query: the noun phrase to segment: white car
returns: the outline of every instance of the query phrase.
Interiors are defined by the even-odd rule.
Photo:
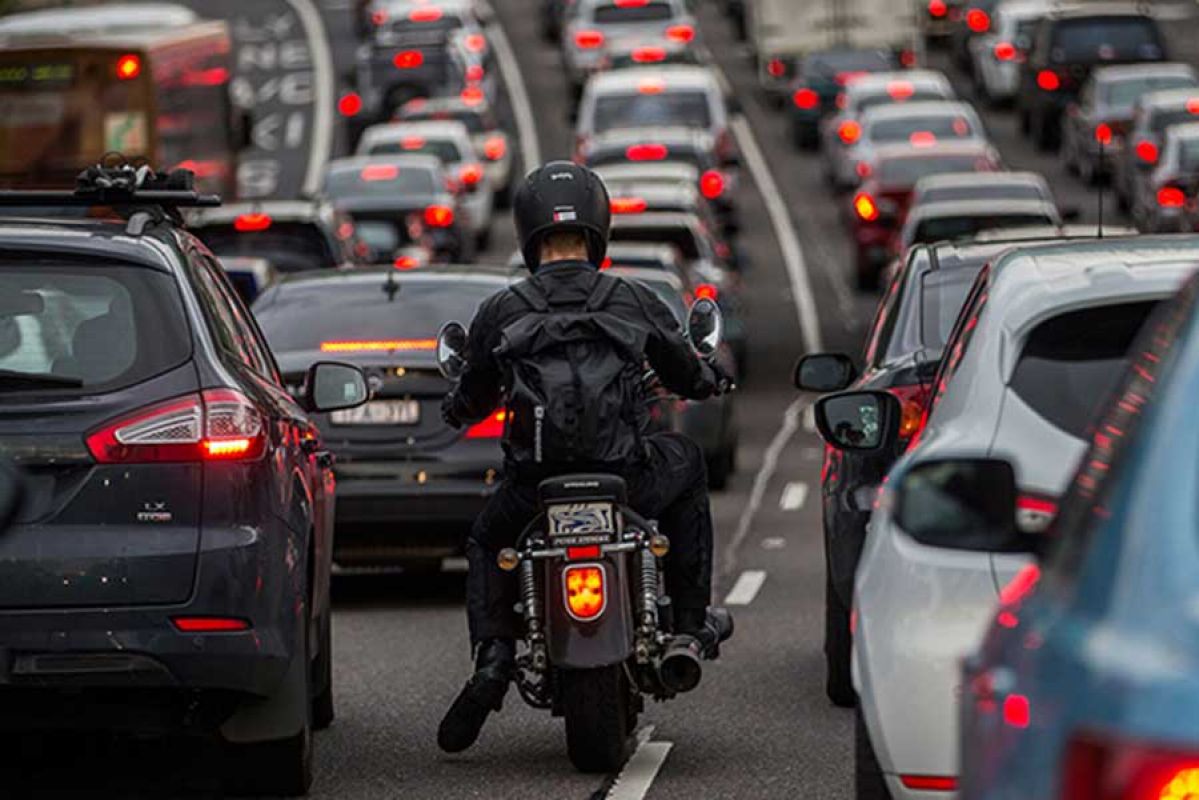
[[[618,39],[640,38],[645,41],[659,39],[689,45],[696,39],[698,28],[685,0],[576,0],[570,7],[561,39],[562,58],[571,87],[576,97],[591,74],[606,68],[606,45]]]
[[[856,576],[852,612],[852,682],[859,696],[855,751],[858,800],[952,798],[958,774],[957,732],[960,659],[978,646],[1003,589],[1028,561],[1028,557],[950,549],[910,535],[918,518],[927,529],[947,510],[934,503],[904,510],[905,529],[897,521],[893,488],[917,465],[976,456],[1008,459],[1014,466],[1019,489],[1018,522],[1026,533],[1044,531],[1086,445],[1093,415],[1121,373],[1129,346],[1155,304],[1171,295],[1199,261],[1199,236],[1051,243],[1022,246],[1007,252],[980,273],[950,335],[919,441],[892,469],[874,513]],[[868,450],[894,446],[901,411],[893,396],[884,392],[848,392],[825,397],[817,404],[816,421],[822,435],[835,447]]]
[[[898,239],[897,255],[907,252],[908,248],[916,244],[969,238],[984,230],[1013,229],[1025,227],[1059,227],[1063,222],[1053,202],[1040,199],[991,199],[924,202],[910,209]]]
[[[996,104],[1011,102],[1019,89],[1020,72],[1038,22],[1054,5],[1046,0],[1005,0],[996,8],[990,32],[971,38],[969,45],[976,85],[983,97]]]
[[[462,204],[467,216],[467,229],[474,235],[478,249],[485,249],[488,244],[494,208],[494,194],[489,176],[477,154],[469,131],[462,122],[451,120],[420,122],[397,122],[374,125],[365,130],[358,143],[356,155],[364,156],[387,155],[406,153],[433,155],[441,161],[447,173],[462,191]]]

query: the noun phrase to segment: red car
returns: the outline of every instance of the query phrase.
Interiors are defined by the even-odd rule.
[[[902,227],[915,185],[919,179],[931,175],[949,173],[996,171],[1003,168],[999,155],[992,145],[978,142],[944,142],[931,147],[906,144],[882,147],[876,150],[872,161],[863,168],[864,180],[851,198],[848,213],[849,223],[856,249],[856,284],[861,291],[877,289],[880,275],[891,251],[892,240]]]

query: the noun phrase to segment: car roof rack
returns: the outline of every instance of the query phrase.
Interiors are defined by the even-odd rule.
[[[127,231],[132,235],[140,235],[148,224],[168,219],[178,225],[184,224],[179,208],[214,207],[221,205],[221,198],[214,194],[201,194],[194,189],[194,173],[189,170],[179,169],[157,174],[146,164],[133,165],[117,154],[108,154],[100,163],[85,170],[77,176],[75,190],[0,190],[0,207],[110,207],[128,222]],[[115,164],[112,155],[120,159]]]

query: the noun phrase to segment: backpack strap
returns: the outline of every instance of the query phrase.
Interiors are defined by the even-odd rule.
[[[589,312],[601,310],[605,307],[615,290],[623,283],[619,278],[607,275],[601,272],[597,272],[591,293],[585,305],[585,310]]]
[[[531,309],[539,313],[547,313],[550,309],[548,299],[543,289],[532,280],[524,280],[510,286],[511,291]]]

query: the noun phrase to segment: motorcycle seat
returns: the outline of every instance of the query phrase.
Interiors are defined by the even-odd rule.
[[[539,484],[538,491],[539,498],[542,505],[566,501],[577,502],[591,500],[606,500],[621,504],[627,504],[627,488],[625,480],[618,475],[598,473],[580,473],[578,474],[565,474],[544,480]]]

